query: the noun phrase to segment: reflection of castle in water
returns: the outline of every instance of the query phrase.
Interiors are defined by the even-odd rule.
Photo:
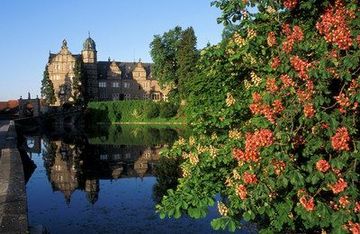
[[[99,190],[99,180],[109,180],[132,177],[138,177],[142,178],[153,174],[154,165],[159,158],[159,152],[162,146],[156,146],[152,147],[133,145],[135,146],[119,145],[81,145],[67,144],[61,141],[53,141],[45,145],[47,150],[43,154],[48,177],[52,185],[54,191],[61,191],[64,195],[66,202],[70,203],[72,193],[76,190],[82,190],[86,192],[86,196],[89,202],[93,204],[97,201]]]

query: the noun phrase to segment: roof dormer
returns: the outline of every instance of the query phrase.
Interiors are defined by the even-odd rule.
[[[120,78],[121,76],[121,71],[119,67],[116,63],[115,60],[113,60],[110,65],[107,73],[107,76],[111,78]]]
[[[136,65],[132,72],[133,79],[138,80],[146,80],[146,71],[140,59],[139,58],[139,62]]]

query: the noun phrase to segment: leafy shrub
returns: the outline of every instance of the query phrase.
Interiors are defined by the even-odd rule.
[[[160,112],[159,116],[163,118],[169,118],[173,117],[177,114],[178,106],[173,104],[169,102],[162,102],[160,105]]]
[[[148,104],[145,108],[145,113],[146,117],[152,119],[150,118],[155,118],[159,116],[160,111],[159,104],[151,102],[151,103]]]

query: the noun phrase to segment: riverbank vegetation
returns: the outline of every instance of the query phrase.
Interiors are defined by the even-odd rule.
[[[222,10],[222,16],[217,20],[225,25],[224,39],[219,44],[203,48],[193,77],[189,82],[186,99],[187,118],[197,132],[192,137],[179,139],[173,147],[163,152],[164,157],[181,159],[181,177],[176,188],[170,189],[157,206],[157,210],[161,217],[165,216],[178,218],[185,213],[194,218],[206,217],[209,206],[218,205],[219,217],[211,222],[214,229],[227,229],[234,231],[241,228],[242,220],[255,222],[260,233],[360,233],[360,225],[359,163],[360,157],[359,115],[360,89],[360,14],[358,2],[351,0],[324,0],[242,1],[217,0],[212,4]],[[215,199],[219,193],[222,199]]]
[[[155,102],[148,100],[129,100],[125,101],[115,101],[93,102],[89,102],[87,108],[87,112],[86,116],[90,123],[94,123],[94,124],[102,122],[115,124],[128,123],[150,124],[152,123],[175,124],[185,124],[186,122],[185,116],[181,113],[181,109],[179,109],[178,105],[166,102]]]

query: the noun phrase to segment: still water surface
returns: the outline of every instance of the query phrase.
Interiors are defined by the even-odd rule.
[[[172,144],[179,136],[186,135],[186,131],[182,129],[143,127],[113,127],[102,132],[82,133],[69,133],[41,135],[27,134],[25,144],[26,151],[30,153],[36,167],[27,184],[28,210],[29,222],[31,226],[43,225],[51,233],[213,233],[210,224],[211,219],[219,216],[215,207],[210,207],[208,216],[203,219],[195,220],[183,215],[180,219],[167,219],[161,220],[155,212],[156,201],[166,189],[159,185],[155,173],[155,168],[159,161],[159,152],[162,148]]]

